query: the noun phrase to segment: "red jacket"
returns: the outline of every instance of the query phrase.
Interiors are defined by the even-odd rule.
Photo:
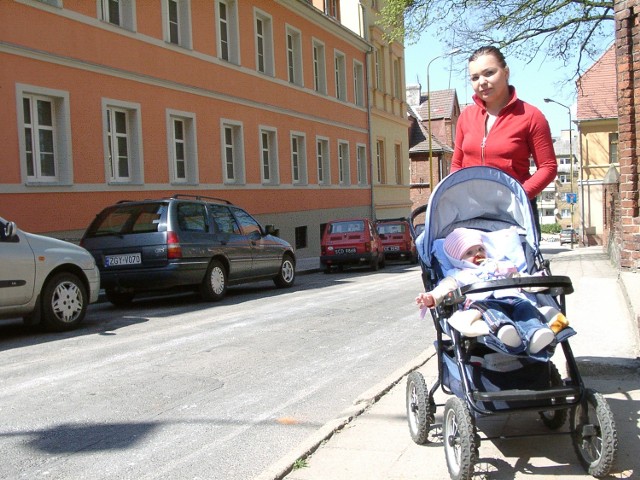
[[[543,114],[535,107],[517,98],[515,88],[510,86],[511,100],[499,113],[486,138],[484,134],[487,116],[484,102],[474,95],[473,99],[475,103],[464,109],[459,118],[456,129],[455,149],[452,160],[451,172],[470,166],[486,165],[498,168],[511,175],[521,183],[529,198],[534,198],[550,183],[556,178],[557,166],[549,125]],[[537,170],[532,176],[529,172],[530,156],[534,160]]]

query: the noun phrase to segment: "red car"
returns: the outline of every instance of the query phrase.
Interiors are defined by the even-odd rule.
[[[391,219],[387,220],[379,220],[376,224],[377,230],[382,242],[386,259],[399,259],[406,260],[413,264],[417,263],[418,258],[415,244],[411,236],[409,224],[406,219]]]
[[[325,268],[326,273],[330,272],[334,266],[341,269],[346,265],[368,265],[373,271],[385,267],[385,255],[382,242],[371,220],[367,218],[355,218],[353,219],[337,220],[331,221],[326,225],[321,242],[321,251],[320,262]]]

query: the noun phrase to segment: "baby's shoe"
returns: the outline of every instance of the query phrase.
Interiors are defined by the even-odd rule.
[[[535,331],[531,337],[529,344],[529,354],[535,354],[539,352],[552,343],[555,338],[553,331],[549,328],[543,327]]]
[[[513,325],[504,325],[498,330],[496,335],[501,342],[508,347],[515,348],[521,345],[522,341],[516,329]]]

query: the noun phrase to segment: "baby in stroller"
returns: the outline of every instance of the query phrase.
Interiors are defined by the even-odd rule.
[[[455,312],[448,320],[449,324],[466,335],[491,335],[496,347],[507,353],[528,355],[541,360],[547,360],[552,352],[544,350],[555,345],[555,333],[566,327],[568,323],[561,312],[553,306],[547,305],[540,307],[536,305],[536,296],[532,293],[513,288],[469,295],[462,310]],[[445,237],[443,244],[443,251],[453,268],[446,271],[446,277],[431,291],[419,294],[416,300],[417,305],[423,309],[432,308],[440,304],[446,295],[464,285],[521,275],[514,263],[505,258],[498,259],[488,256],[482,232],[468,228],[456,228]]]

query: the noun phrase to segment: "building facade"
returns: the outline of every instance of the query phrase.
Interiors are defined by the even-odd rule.
[[[334,217],[372,215],[370,125],[366,68],[371,45],[307,0],[214,0],[205,2],[182,0],[128,1],[96,0],[9,0],[0,2],[0,17],[5,18],[0,36],[0,98],[5,108],[2,118],[3,172],[0,181],[1,215],[26,230],[76,240],[99,210],[119,200],[163,197],[178,193],[226,198],[253,213],[261,222],[277,224],[281,235],[297,247],[299,257],[318,256],[321,226]]]
[[[581,166],[578,189],[580,213],[580,224],[584,226],[585,244],[602,244],[603,224],[603,180],[611,166],[618,167],[618,110],[615,49],[612,45],[577,81],[577,124],[579,135],[579,154]]]
[[[371,51],[367,58],[368,88],[371,139],[369,147],[372,155],[371,170],[372,196],[375,218],[382,219],[405,217],[410,213],[411,204],[409,195],[410,173],[407,132],[408,125],[405,86],[404,43],[397,41],[389,41],[379,21],[380,10],[384,4],[384,0],[367,1],[355,0],[313,0],[317,6],[323,5],[327,12],[340,12],[340,22],[360,35],[371,45]]]

